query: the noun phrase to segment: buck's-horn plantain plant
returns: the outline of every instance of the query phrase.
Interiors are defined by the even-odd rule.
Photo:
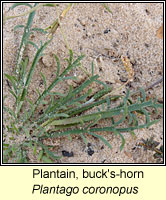
[[[40,58],[43,54],[44,49],[48,46],[52,39],[52,38],[47,41],[39,47],[28,39],[32,31],[36,31],[31,27],[35,13],[37,2],[33,8],[30,4],[31,11],[27,23],[25,27],[17,58],[14,74],[13,75],[5,74],[6,77],[11,84],[11,88],[9,90],[15,101],[15,107],[12,109],[6,106],[3,106],[4,111],[9,115],[9,120],[6,125],[7,129],[7,134],[12,133],[10,139],[14,141],[10,143],[3,143],[3,162],[29,163],[28,152],[29,147],[33,149],[33,153],[39,161],[51,163],[60,158],[53,153],[52,148],[55,146],[46,145],[43,141],[49,138],[54,138],[63,136],[80,135],[85,143],[87,142],[86,135],[91,135],[101,140],[110,148],[112,148],[111,144],[100,134],[96,134],[103,132],[113,133],[120,136],[122,143],[119,150],[122,150],[125,144],[125,139],[122,132],[129,132],[133,135],[135,129],[147,128],[153,124],[158,122],[158,120],[151,121],[150,118],[149,107],[154,108],[156,111],[163,106],[157,103],[157,99],[153,100],[146,100],[146,96],[144,90],[140,88],[141,96],[134,104],[130,96],[130,92],[128,89],[126,96],[116,95],[112,95],[114,91],[104,83],[98,80],[99,76],[94,74],[93,63],[91,64],[92,74],[82,84],[74,88],[71,85],[67,94],[63,94],[58,92],[52,92],[53,87],[54,88],[60,83],[69,79],[74,80],[77,78],[68,75],[74,68],[79,67],[84,56],[85,55],[80,55],[74,61],[72,49],[69,50],[69,59],[67,59],[67,65],[64,71],[60,73],[61,64],[58,57],[54,55],[57,65],[56,77],[50,85],[47,85],[47,83],[45,75],[41,73],[45,90],[41,93],[38,91],[38,98],[34,101],[28,97],[29,86],[32,79],[35,68]],[[32,63],[28,71],[28,57],[24,57],[24,51],[28,44],[32,44],[37,50]],[[95,82],[104,86],[101,90],[95,93],[90,89],[90,85]],[[110,126],[104,127],[98,127],[100,120],[109,119],[110,121]],[[144,115],[146,119],[144,123],[140,125],[137,115],[137,113]],[[121,101],[117,107],[111,108],[111,102],[119,99]],[[13,143],[16,138],[25,136],[21,142]],[[36,110],[44,104],[42,115]],[[86,110],[93,109],[92,114],[86,114]],[[115,116],[119,116],[119,120],[115,121]],[[128,125],[123,128],[119,127],[123,124]],[[41,29],[35,29],[44,33],[46,32]],[[46,102],[46,98],[51,100]],[[24,26],[16,26],[20,28]],[[88,92],[84,92],[86,88]],[[102,105],[102,109],[98,107]]]

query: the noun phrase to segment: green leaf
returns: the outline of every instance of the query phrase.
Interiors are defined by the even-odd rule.
[[[53,3],[46,3],[42,6],[55,7],[58,5],[56,3],[56,5]]]
[[[31,106],[32,107],[35,105],[33,103],[27,96],[26,99]]]
[[[24,25],[17,25],[14,27],[14,31],[15,31],[19,28],[24,28]]]
[[[136,137],[135,132],[134,131],[130,131],[130,133],[135,140]]]
[[[133,124],[134,126],[138,126],[138,121],[136,115],[133,113],[131,113],[131,115],[133,119]]]
[[[79,106],[81,106],[83,105],[78,102],[82,101],[86,101],[84,100],[92,93],[92,89],[91,88],[87,91],[89,92],[87,92],[83,95],[73,100],[73,99],[66,104],[69,105],[73,105],[71,104],[77,105],[74,103],[78,103]],[[86,103],[82,104],[85,105],[85,104]]]
[[[143,113],[146,117],[146,122],[147,124],[150,123],[150,117],[148,113],[145,109],[141,109],[141,113],[142,111]]]
[[[62,117],[67,118],[70,116],[65,113],[59,113],[55,114],[49,115],[49,117],[46,117],[50,119],[46,121],[42,124],[42,127],[46,126],[53,122],[56,118]]]
[[[91,75],[94,76],[94,64],[92,60],[91,67]]]
[[[6,74],[5,75],[11,83],[15,91],[15,93],[17,93],[17,89],[16,84],[17,80],[16,77]]]
[[[37,45],[33,42],[31,41],[27,41],[27,44],[30,44],[38,50],[39,49]]]
[[[49,158],[46,156],[42,156],[42,161],[45,163],[53,163],[53,161]]]
[[[62,80],[77,80],[78,78],[74,76],[69,76],[62,78]]]
[[[101,81],[97,80],[94,81],[97,82],[99,84],[104,86],[104,89],[107,89],[108,87],[108,85]]]
[[[108,5],[105,4],[107,3],[102,3],[102,4],[107,11],[112,14],[112,12],[108,6]]]
[[[24,61],[22,58],[21,63],[20,76],[20,82],[23,86],[25,84],[26,76],[25,78],[26,73],[26,69],[29,61],[29,58],[27,57],[25,57]]]
[[[69,60],[69,64],[70,66],[73,60],[73,52],[70,48],[69,50],[69,55],[70,55]]]
[[[38,161],[40,161],[43,155],[43,150],[41,150],[40,149],[39,154],[37,158]]]
[[[107,110],[111,109],[110,108],[110,103],[111,105],[110,100],[110,99],[107,95],[106,100],[107,106]]]
[[[45,105],[49,104],[49,102],[45,100],[42,100],[41,103],[41,105]]]
[[[98,138],[102,141],[103,141],[105,145],[109,147],[111,150],[112,148],[112,147],[108,141],[104,138],[101,136],[91,132],[88,132],[88,134],[92,135]]]
[[[142,100],[140,101],[144,102],[146,100],[146,96],[145,92],[143,88],[139,88],[140,91],[142,95]]]
[[[80,134],[80,136],[81,136],[83,140],[86,145],[88,144],[86,137],[85,138],[84,134]]]
[[[41,94],[38,88],[35,89],[35,90],[39,97]]]
[[[37,148],[37,144],[35,143],[33,150],[33,155],[36,155]]]
[[[46,90],[40,95],[35,104],[36,104],[36,107],[40,104],[41,100],[45,98],[48,94],[55,86],[56,84],[62,80],[63,79],[57,78],[50,84],[50,86],[46,89],[48,90]],[[60,76],[62,78],[73,68],[79,65],[80,60],[85,56],[79,56],[73,63],[66,68]]]
[[[101,119],[101,115],[99,114],[96,116],[96,120],[95,118],[94,121],[87,126],[86,127],[85,129],[88,129],[93,126]]]
[[[47,88],[46,78],[42,72],[40,72],[41,75],[43,80],[45,91]]]
[[[67,68],[65,69],[61,75],[61,77],[63,77],[72,69],[80,65],[80,61],[86,56],[82,55],[78,57],[73,63],[69,64]],[[71,59],[72,58],[70,54],[70,59],[69,60],[71,60]]]
[[[8,107],[4,106],[3,107],[4,111],[8,112],[13,118],[14,116],[15,121],[17,119],[14,111]]]
[[[80,93],[82,90],[91,84],[93,84],[91,83],[99,77],[100,76],[96,75],[92,77],[89,77],[91,78],[83,82],[80,86],[75,89],[74,89],[73,93],[76,94]]]
[[[3,147],[9,147],[9,144],[7,144],[3,143]]]
[[[101,112],[101,109],[98,107],[96,107],[97,111],[100,112]]]
[[[19,113],[22,107],[23,103],[23,101],[20,101],[16,108],[16,115],[18,116]]]
[[[19,131],[17,127],[13,124],[11,124],[13,128],[13,131],[14,129],[16,133],[19,134]]]
[[[69,141],[72,141],[72,139],[71,135],[67,135]]]
[[[42,45],[40,49],[38,49],[38,51],[36,53],[35,57],[32,64],[28,74],[27,79],[25,85],[27,88],[29,86],[33,73],[36,66],[41,56],[41,54],[49,43],[50,43],[50,39],[49,41],[45,42],[43,46]]]
[[[54,96],[58,95],[57,96],[63,97],[67,96],[65,94],[58,92],[52,92],[48,93],[48,95]]]
[[[17,102],[17,97],[15,93],[10,89],[9,90],[9,91],[12,95],[12,97],[13,95],[16,100]]]
[[[9,8],[12,9],[13,9],[18,6],[23,6],[21,5],[27,6],[31,8],[33,7],[28,3],[15,3]]]
[[[121,137],[122,143],[120,147],[120,151],[122,151],[124,147],[125,143],[125,140],[123,136],[117,129],[113,129],[113,133],[114,131],[115,135],[119,135]]]
[[[40,142],[37,143],[42,147],[45,152],[46,152],[47,156],[49,156],[51,159],[56,160],[62,158],[59,156],[55,156],[54,153],[49,150],[47,146],[44,145]]]
[[[122,151],[124,147],[125,143],[125,140],[122,134],[120,132],[119,134],[121,138],[122,142],[122,143],[120,147],[120,151]]]
[[[128,113],[129,119],[128,125],[131,125],[133,120],[132,115],[129,111]]]
[[[51,159],[56,160],[60,159],[62,157],[60,156],[55,156],[54,153],[53,153],[47,149],[45,149],[46,153]]]
[[[18,77],[21,75],[19,74],[20,68],[20,64],[22,60],[23,55],[28,41],[29,40],[30,32],[34,16],[35,16],[35,11],[34,11],[30,13],[28,19],[26,26],[24,28],[24,33],[22,37],[21,43],[19,49],[17,57],[17,61],[15,69],[15,72]],[[34,8],[37,4],[39,3],[35,3]],[[15,4],[16,6],[20,4]]]
[[[27,127],[22,127],[24,131],[24,135],[25,134],[28,139],[30,136],[29,129],[28,131]]]
[[[112,87],[108,87],[106,88],[105,88],[96,93],[96,94],[92,97],[96,100],[109,93],[112,91]]]
[[[47,34],[47,31],[43,30],[45,29],[39,28],[32,28],[31,31],[34,31],[39,32],[45,34]]]
[[[27,94],[27,89],[25,88],[23,88],[23,91],[21,97],[21,101],[23,102],[25,98],[25,97]],[[20,107],[20,109],[21,109],[21,108]]]
[[[60,77],[59,76],[60,70],[61,65],[60,64],[59,58],[54,54],[55,60],[56,58],[57,67],[56,78]]]
[[[105,109],[105,105],[103,104],[101,104],[101,110],[104,111]]]
[[[152,125],[157,123],[161,120],[160,119],[158,120],[154,120],[150,122],[146,125],[146,128],[148,128]]]

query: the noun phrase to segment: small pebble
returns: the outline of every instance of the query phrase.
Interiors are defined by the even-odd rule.
[[[46,68],[47,67],[51,67],[53,64],[53,56],[49,54],[46,54],[42,57],[42,61]]]
[[[66,157],[74,157],[74,155],[72,151],[70,152],[69,152],[65,150],[63,150],[62,153],[63,156]]]
[[[89,146],[87,152],[89,156],[92,156],[94,154],[94,150],[90,149],[92,148],[90,147]]]
[[[104,32],[104,34],[106,34],[110,32],[110,29],[106,29]]]

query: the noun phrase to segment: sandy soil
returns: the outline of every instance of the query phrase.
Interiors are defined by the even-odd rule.
[[[133,68],[135,73],[135,80],[126,88],[130,87],[131,91],[135,91],[140,87],[146,87],[162,77],[163,75],[163,40],[155,35],[161,25],[163,20],[163,3],[109,3],[107,4],[111,10],[112,14],[105,10],[100,3],[80,3],[72,7],[60,24],[71,49],[78,54],[84,53],[86,56],[82,63],[89,73],[91,69],[91,62],[94,61],[95,65],[95,73],[100,75],[100,79],[105,82],[113,85],[115,88],[120,86],[127,78],[120,56],[128,56],[133,64]],[[142,138],[147,139],[153,135],[155,140],[161,143],[163,142],[163,122],[161,118],[159,123],[152,126],[148,129],[144,129],[135,131],[136,135],[135,141],[129,133],[123,133],[127,143],[121,153],[119,148],[121,143],[120,138],[111,134],[102,134],[113,146],[112,150],[103,145],[101,141],[97,140],[92,137],[88,137],[89,144],[86,146],[80,137],[73,137],[71,142],[67,138],[63,138],[54,143],[58,155],[62,155],[62,151],[73,152],[73,157],[64,157],[58,162],[63,163],[155,163],[156,161],[153,157],[153,152],[149,151],[145,151],[137,145]],[[37,66],[31,87],[30,96],[35,97],[33,90],[37,87],[42,91],[43,87],[40,83],[41,79],[38,72],[41,71],[45,74],[49,83],[53,80],[56,69],[56,64],[53,58],[54,53],[58,55],[64,67],[65,67],[63,59],[69,55],[59,27],[52,42],[45,51],[45,55],[42,57],[41,61]],[[21,30],[14,33],[13,29],[15,25],[21,24],[25,24],[28,16],[24,16],[6,21],[3,31],[3,72],[11,74],[13,71],[17,53],[22,34]],[[53,22],[58,16],[54,8],[43,7],[43,9],[39,9],[36,13],[33,26],[38,27],[45,28]],[[163,95],[163,88],[161,83],[147,92],[149,98],[153,98],[157,95],[158,99],[162,101]],[[12,3],[4,3],[4,13],[7,15],[15,15],[26,11],[28,8],[21,6],[7,12]],[[4,78],[3,91],[4,95],[9,95],[5,103],[12,107],[13,99],[9,94],[6,79]],[[39,45],[40,40],[44,40],[45,36],[35,34],[32,40]],[[32,46],[27,51],[31,64],[35,50]],[[56,90],[60,91],[64,91],[69,87],[65,84],[61,84]],[[81,70],[76,70],[72,73],[78,76],[85,76]],[[59,14],[67,6],[64,2],[59,5]],[[157,117],[162,118],[162,112],[157,115],[153,116],[153,119]],[[31,162],[36,162],[30,151]]]

